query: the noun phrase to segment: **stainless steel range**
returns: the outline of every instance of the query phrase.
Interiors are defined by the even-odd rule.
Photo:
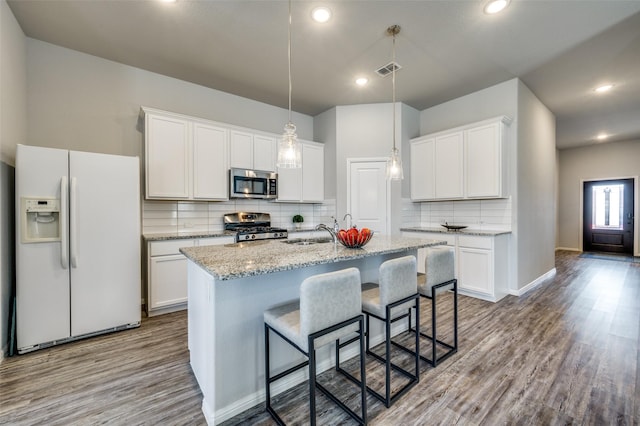
[[[286,229],[274,227],[271,226],[270,214],[266,213],[242,212],[224,214],[224,230],[235,233],[235,242],[271,239],[284,239],[288,238],[288,233]]]

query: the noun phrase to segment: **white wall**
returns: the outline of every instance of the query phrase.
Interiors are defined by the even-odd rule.
[[[513,79],[484,89],[424,110],[420,114],[420,135],[432,133],[502,115],[506,115],[515,120],[517,112],[517,91],[518,79]],[[515,128],[512,122],[511,128]]]
[[[410,190],[411,163],[410,158],[410,140],[416,137],[420,136],[420,111],[417,110],[405,104],[401,104],[401,126],[400,130],[401,132],[400,139],[402,142],[401,152],[402,156],[404,179],[402,183],[402,191],[401,195],[403,199],[410,199],[411,195]]]
[[[337,113],[337,109],[334,107],[314,117],[314,140],[322,141],[324,145],[325,167],[324,171],[325,187],[325,199],[335,199],[337,190],[336,161],[337,131],[336,127]]]
[[[556,203],[557,173],[556,166],[555,127],[555,117],[521,81],[518,85],[517,169],[517,187],[515,199],[518,223],[516,229],[517,253],[517,281],[519,289],[533,282],[540,276],[555,269]]]
[[[17,144],[26,142],[26,98],[27,85],[26,74],[26,39],[5,0],[0,0],[0,206],[0,275],[0,353],[0,362],[6,352],[9,336],[9,325],[10,307],[13,285],[15,280],[14,261],[15,250],[14,239],[14,182],[15,148]]]
[[[275,133],[282,133],[284,124],[289,120],[287,110],[183,81],[146,71],[32,39],[27,39],[28,115],[30,120],[27,144],[77,150],[142,156],[143,137],[138,119],[141,105]],[[302,139],[313,139],[313,120],[310,116],[294,113],[292,118],[297,127],[298,136]]]
[[[362,158],[388,158],[393,144],[393,112],[391,103],[381,103],[345,106],[337,106],[335,110],[336,170],[336,207],[338,218],[341,219],[347,212],[347,159]],[[407,166],[409,162],[409,139],[417,136],[419,112],[413,108],[401,103],[396,103],[396,145],[402,155],[405,179],[401,182],[391,181],[391,233],[398,233],[402,223],[402,197],[403,193],[409,194],[409,170]],[[325,132],[328,127],[324,121],[316,120],[316,133]]]
[[[626,177],[640,177],[640,140],[629,141],[600,144],[577,148],[559,150],[559,184],[558,247],[578,250],[582,250],[580,221],[581,217],[581,204],[582,181]],[[640,237],[638,233],[638,225],[640,212],[636,211],[636,237],[635,255],[640,256],[637,242]],[[635,193],[636,206],[638,205],[639,189],[636,184]]]
[[[336,196],[336,206],[338,218],[342,218],[348,212],[347,199],[347,177],[348,173],[347,166],[347,159],[352,158],[376,157],[385,158],[389,156],[392,146],[392,116],[393,112],[391,103],[381,103],[379,104],[367,104],[336,107],[336,179],[337,183]]]

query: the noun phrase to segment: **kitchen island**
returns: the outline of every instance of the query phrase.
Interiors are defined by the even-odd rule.
[[[298,298],[300,284],[306,278],[316,274],[354,267],[360,269],[362,281],[377,281],[378,267],[385,260],[408,255],[416,255],[417,249],[446,243],[440,240],[375,235],[365,247],[360,249],[349,249],[333,242],[305,244],[293,243],[289,240],[271,240],[229,244],[221,246],[187,247],[179,249],[188,259],[188,341],[191,365],[203,395],[202,409],[209,425],[218,424],[264,401],[264,342],[263,311],[274,305]],[[299,353],[279,339],[273,339],[271,344],[272,368],[277,372],[304,359]],[[274,395],[306,380],[306,368],[273,385],[272,390]],[[334,364],[332,345],[328,345],[317,352],[318,372],[325,370]],[[372,345],[382,340],[381,327],[372,321]],[[342,357],[346,359],[358,353],[357,345],[343,349]],[[396,331],[402,328],[405,324],[397,324]]]

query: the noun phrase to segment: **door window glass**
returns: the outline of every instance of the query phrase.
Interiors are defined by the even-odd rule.
[[[624,199],[623,184],[616,185],[599,185],[593,186],[593,214],[592,229],[603,229],[622,230],[623,203]]]

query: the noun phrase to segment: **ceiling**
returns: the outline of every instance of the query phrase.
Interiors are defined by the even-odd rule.
[[[484,0],[396,0],[386,1],[370,0],[314,1],[292,0],[292,110],[314,116],[336,105],[391,102],[391,79],[379,77],[374,71],[392,60],[392,42],[385,29],[396,23],[402,28],[396,40],[396,60],[403,68],[397,72],[397,100],[421,110],[518,76],[557,117],[557,145],[560,149],[596,143],[595,135],[602,132],[612,135],[606,141],[640,139],[640,0],[511,0],[510,6],[499,15],[485,15],[482,10]],[[288,2],[281,0],[232,1],[179,0],[173,4],[153,0],[7,0],[26,36],[86,53],[277,106],[288,108],[287,48]],[[329,23],[319,24],[309,19],[313,7],[327,5],[334,13]],[[592,89],[608,81],[616,85],[609,93],[598,95]],[[366,76],[371,81],[364,89],[353,84],[356,76]]]

